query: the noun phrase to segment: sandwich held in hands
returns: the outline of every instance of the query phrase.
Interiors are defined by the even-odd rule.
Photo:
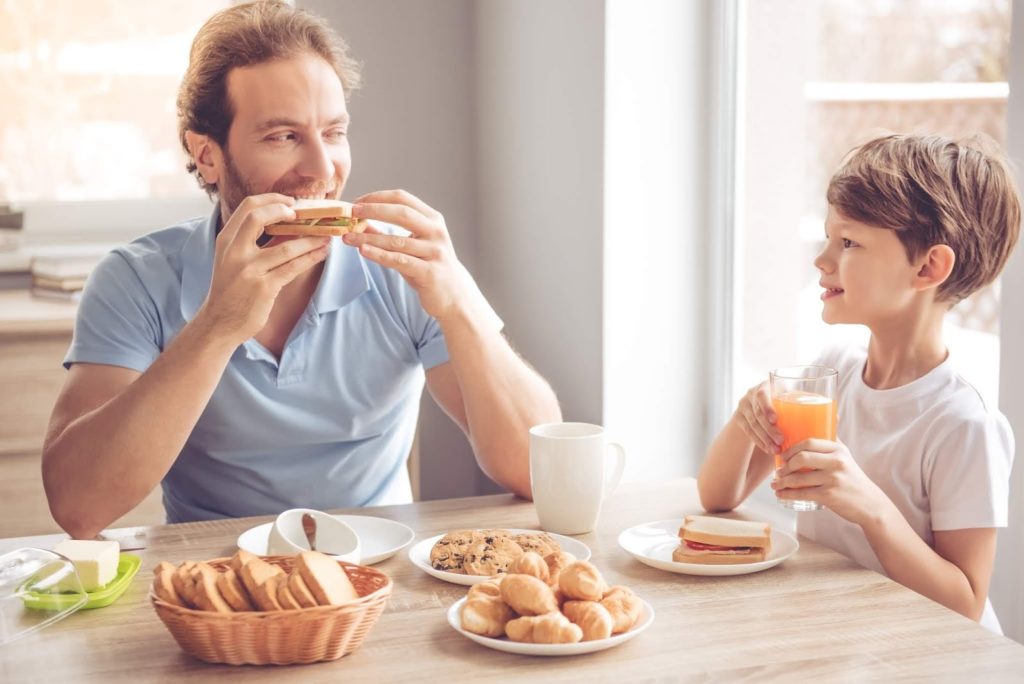
[[[364,233],[366,222],[352,217],[352,204],[340,200],[320,199],[297,199],[292,207],[297,217],[292,221],[276,223],[265,227],[265,234],[275,236],[281,235],[292,236],[340,236],[350,232]]]
[[[690,515],[685,518],[679,530],[680,546],[673,551],[672,558],[675,562],[707,564],[740,564],[764,561],[771,549],[771,527],[769,523],[745,521],[705,516]]]

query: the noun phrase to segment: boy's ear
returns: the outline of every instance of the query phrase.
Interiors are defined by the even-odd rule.
[[[930,247],[919,261],[920,266],[915,278],[915,285],[919,291],[938,287],[949,278],[956,261],[956,255],[952,248],[944,244],[940,244]]]
[[[223,156],[220,146],[210,136],[186,130],[185,135],[186,144],[199,172],[206,183],[212,185],[217,185],[223,172]]]

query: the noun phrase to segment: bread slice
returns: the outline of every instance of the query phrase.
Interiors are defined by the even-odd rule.
[[[288,587],[293,599],[294,597],[301,607],[314,607],[318,605],[316,600],[297,570],[293,570],[288,579]]]
[[[218,572],[204,561],[196,564],[194,572],[196,578],[196,601],[199,607],[204,610],[221,613],[231,613],[235,612],[231,605],[224,599],[218,587]]]
[[[682,539],[709,545],[737,547],[753,547],[770,549],[771,527],[769,523],[745,521],[707,516],[688,515],[679,530],[679,535]]]
[[[304,551],[299,554],[296,560],[296,566],[302,578],[319,605],[342,605],[359,598],[359,594],[338,562],[321,553],[313,551]]]
[[[271,580],[284,576],[283,570],[279,567],[266,562],[258,558],[254,558],[243,565],[239,576],[253,603],[260,610],[281,610],[276,597],[276,587],[271,590],[264,587]]]
[[[172,585],[181,601],[184,606],[190,608],[198,608],[196,601],[196,597],[192,572],[196,563],[192,561],[185,561],[178,565],[172,577]]]
[[[250,598],[247,591],[238,576],[233,569],[228,568],[223,572],[218,574],[217,581],[217,586],[221,594],[230,606],[236,611],[242,612],[255,610],[255,607]]]
[[[154,570],[153,589],[154,594],[161,600],[170,604],[185,607],[184,603],[178,595],[173,584],[173,577],[176,572],[175,566],[165,561],[158,564]]]
[[[246,564],[254,560],[259,560],[259,557],[247,551],[239,549],[234,555],[229,562],[231,569],[240,577],[242,568]]]
[[[272,576],[257,586],[251,594],[253,600],[259,610],[266,611],[272,611],[283,610],[278,598],[278,586],[282,580],[282,576]]]
[[[287,579],[281,579],[277,581],[277,598],[283,610],[294,610],[302,607],[291,593],[288,587]]]

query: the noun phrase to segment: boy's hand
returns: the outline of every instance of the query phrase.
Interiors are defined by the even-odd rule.
[[[809,439],[795,445],[780,456],[784,462],[771,484],[779,499],[807,500],[818,502],[847,520],[859,525],[865,524],[873,513],[883,509],[883,503],[887,498],[883,491],[868,477],[854,460],[847,447],[842,442],[817,439]]]
[[[777,453],[783,441],[783,436],[776,426],[777,416],[772,405],[767,381],[750,389],[740,401],[734,414],[733,419],[754,445],[766,454],[773,455]]]

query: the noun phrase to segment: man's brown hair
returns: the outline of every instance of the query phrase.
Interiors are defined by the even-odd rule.
[[[994,281],[1004,266],[1017,241],[1021,223],[1021,204],[1014,177],[1005,156],[990,138],[980,135],[958,140],[938,135],[888,135],[870,141],[852,151],[830,181],[827,193],[828,203],[846,217],[872,226],[894,230],[911,261],[938,243],[948,245],[956,255],[955,265],[948,279],[939,286],[935,299],[955,303]]]
[[[232,69],[293,57],[305,53],[318,55],[331,65],[341,81],[346,96],[360,86],[359,64],[348,55],[347,45],[325,20],[279,0],[261,0],[231,7],[214,15],[201,27],[192,44],[188,67],[178,92],[177,105],[179,138],[188,158],[186,169],[196,176],[201,188],[211,194],[217,190],[215,184],[207,184],[197,171],[197,166],[188,149],[185,136],[186,130],[207,135],[224,148],[234,113],[227,91],[227,76]]]

